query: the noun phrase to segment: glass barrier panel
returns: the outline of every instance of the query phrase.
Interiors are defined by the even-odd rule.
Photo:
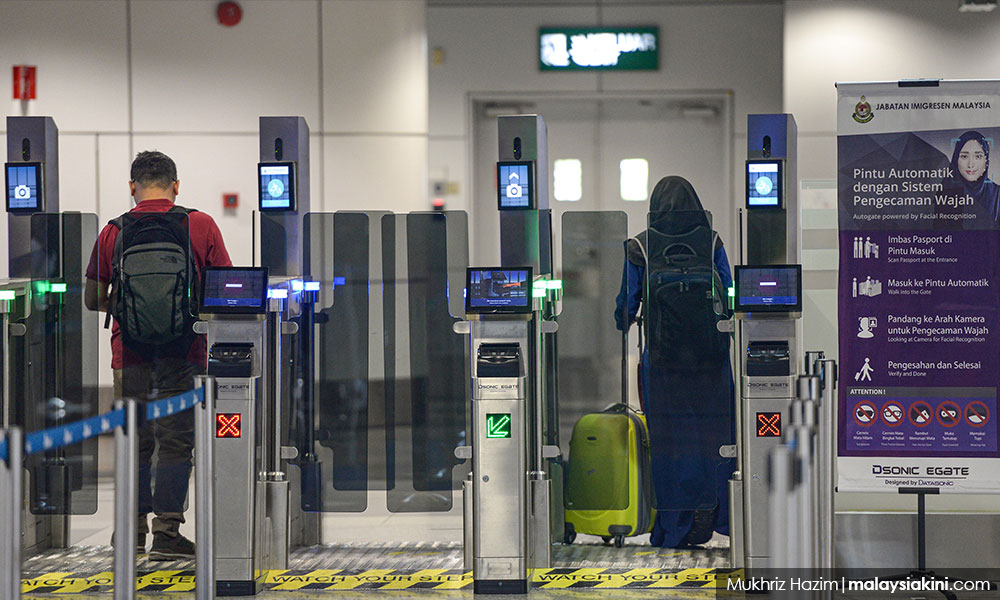
[[[468,223],[463,211],[385,216],[383,220],[383,258],[386,384],[387,506],[392,512],[426,512],[451,510],[454,490],[459,488],[464,472],[454,454],[455,447],[465,444],[467,408],[466,340],[452,330],[462,285],[456,282],[459,272],[463,283],[468,255]]]
[[[309,213],[304,222],[307,255],[305,280],[319,283],[314,309],[314,384],[312,403],[300,395],[296,403],[302,444],[307,452],[303,455],[314,459],[318,464],[310,465],[320,473],[315,489],[303,488],[303,507],[307,510],[320,510],[326,512],[360,512],[366,510],[372,463],[370,441],[371,407],[379,403],[378,390],[369,385],[371,368],[369,344],[372,315],[370,300],[372,266],[381,247],[373,241],[372,225],[381,222],[365,212]],[[304,475],[304,481],[313,481]]]
[[[627,217],[623,211],[568,211],[562,214],[561,278],[562,282],[561,311],[558,316],[558,414],[549,414],[549,424],[558,423],[558,429],[548,442],[559,443],[564,457],[568,457],[565,476],[565,505],[568,510],[622,510],[629,506],[628,481],[624,480],[594,482],[592,474],[599,468],[616,478],[628,473],[629,459],[627,444],[612,441],[627,440],[628,414],[621,406],[608,413],[600,412],[612,405],[628,402],[627,395],[623,401],[623,354],[627,349],[623,332],[617,330],[615,318],[616,296],[621,285],[624,260],[623,244],[627,236]]]
[[[87,269],[93,252],[95,260],[102,258],[96,247],[98,221],[95,214],[63,213],[31,215],[30,283],[25,284],[16,299],[12,323],[20,322],[26,329],[26,335],[10,339],[12,421],[22,426],[27,433],[64,425],[99,414],[98,355],[98,324],[102,315],[86,307]],[[31,513],[41,515],[93,514],[97,509],[98,441],[96,437],[76,444],[25,457],[29,481]]]

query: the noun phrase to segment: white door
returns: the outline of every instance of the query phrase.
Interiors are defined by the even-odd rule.
[[[474,196],[470,212],[472,235],[471,259],[473,264],[488,265],[499,264],[499,222],[496,207],[495,164],[497,160],[497,116],[504,114],[540,114],[547,124],[549,158],[550,206],[553,212],[553,239],[557,272],[559,263],[559,225],[564,211],[620,210],[627,212],[630,236],[640,232],[646,227],[649,195],[659,178],[670,175],[682,175],[693,184],[704,206],[713,216],[713,225],[729,248],[734,248],[735,204],[732,196],[731,119],[728,100],[721,95],[709,96],[672,95],[663,97],[541,98],[479,100],[474,103],[475,124],[474,159]],[[641,202],[622,199],[621,163],[627,159],[644,159],[648,166],[648,177]],[[552,176],[556,160],[579,159],[581,198],[576,201],[558,200],[561,182]]]

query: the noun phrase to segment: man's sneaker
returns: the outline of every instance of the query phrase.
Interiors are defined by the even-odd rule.
[[[154,533],[152,546],[149,553],[149,560],[154,561],[158,561],[184,559],[193,559],[195,556],[195,545],[190,540],[179,534],[175,536],[170,536],[165,533],[158,532]]]

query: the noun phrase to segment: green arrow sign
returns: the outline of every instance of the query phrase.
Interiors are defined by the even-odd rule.
[[[511,417],[509,413],[488,413],[486,416],[486,438],[511,438]]]

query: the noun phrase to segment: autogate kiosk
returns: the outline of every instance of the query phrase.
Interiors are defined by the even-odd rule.
[[[458,458],[472,458],[471,481],[464,488],[466,544],[472,543],[472,565],[475,594],[527,594],[528,565],[528,436],[526,402],[528,384],[527,369],[530,345],[536,322],[533,310],[531,267],[468,268],[466,284],[466,305],[467,321],[456,324],[456,331],[469,334],[472,381],[472,447],[463,446],[456,451]]]
[[[263,453],[258,435],[258,411],[267,386],[267,349],[268,273],[266,268],[231,267],[227,268],[209,267],[204,270],[200,312],[202,320],[195,326],[198,333],[207,333],[208,351],[208,374],[216,378],[214,456],[214,507],[215,570],[218,596],[256,595],[270,561],[270,519],[265,518],[266,486],[260,467]]]
[[[748,115],[748,159],[746,163],[746,251],[741,265],[734,267],[734,315],[739,328],[738,356],[741,381],[738,387],[737,412],[741,425],[738,433],[739,469],[730,482],[731,538],[733,567],[764,568],[769,567],[768,468],[770,452],[782,442],[783,428],[788,422],[790,406],[796,395],[794,382],[799,370],[802,298],[801,266],[799,262],[796,157],[797,132],[794,118],[788,114]]]

